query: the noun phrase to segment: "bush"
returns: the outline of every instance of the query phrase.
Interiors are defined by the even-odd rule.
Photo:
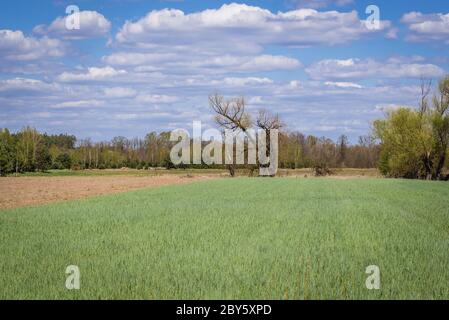
[[[69,154],[65,153],[64,153],[57,156],[53,164],[53,167],[57,167],[57,169],[67,169],[71,168],[72,164],[72,160]]]
[[[78,164],[74,164],[71,166],[71,170],[77,171],[81,170],[81,166]]]
[[[317,165],[313,167],[316,178],[317,177],[319,177],[326,176],[334,174],[333,173],[331,169],[330,169],[325,165]]]

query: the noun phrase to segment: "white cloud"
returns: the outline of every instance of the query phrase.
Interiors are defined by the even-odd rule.
[[[136,96],[137,92],[137,91],[131,88],[121,87],[113,87],[109,88],[105,88],[104,91],[106,98],[130,98]]]
[[[176,50],[187,50],[197,52],[205,51],[212,52],[259,52],[262,46],[273,44],[289,46],[328,45],[343,43],[358,39],[367,34],[375,32],[366,28],[364,21],[360,20],[356,11],[344,13],[335,11],[321,12],[311,9],[303,9],[284,12],[273,13],[268,10],[258,7],[232,3],[217,9],[211,9],[187,14],[179,10],[170,9],[156,10],[149,13],[144,17],[135,22],[126,22],[116,36],[116,40],[119,44],[143,48],[156,49],[169,46],[172,52]],[[380,32],[390,29],[391,23],[382,20]]]
[[[250,60],[242,64],[239,69],[249,71],[259,71],[280,70],[287,70],[294,69],[301,66],[301,64],[298,60],[291,58],[283,56],[261,55],[250,59]]]
[[[69,16],[59,17],[54,20],[49,26],[43,25],[36,26],[33,31],[37,34],[44,35],[49,35],[55,37],[59,37],[72,40],[95,38],[106,36],[109,32],[112,24],[101,14],[95,11],[79,11],[80,28],[71,30],[66,27],[66,19],[73,19],[75,13]]]
[[[414,107],[409,105],[391,104],[379,104],[375,106],[375,108],[377,111],[386,112],[394,111],[401,108],[416,108]]]
[[[39,38],[29,37],[25,36],[22,31],[0,30],[0,54],[2,59],[14,61],[28,61],[46,58],[62,57],[65,53],[65,46],[59,40],[46,37]]]
[[[443,69],[433,64],[415,63],[408,63],[399,61],[396,59],[392,59],[385,62],[377,61],[373,59],[349,59],[345,60],[331,59],[325,59],[313,64],[306,69],[306,73],[313,79],[340,79],[363,78],[399,78],[403,77],[408,78],[418,78],[422,76],[427,77],[437,77],[441,76],[445,73]]]
[[[252,97],[248,100],[248,104],[251,105],[255,105],[262,104],[263,102],[263,100],[261,96],[254,96]]]
[[[288,87],[291,89],[299,89],[303,87],[301,82],[298,80],[293,80],[289,82]]]
[[[103,80],[112,78],[128,73],[124,70],[117,70],[109,66],[102,68],[92,67],[88,69],[86,73],[75,73],[65,72],[58,76],[58,80],[64,82],[88,81]]]
[[[142,115],[134,113],[133,114],[129,113],[122,113],[114,115],[114,118],[118,120],[133,120],[138,119],[142,117]]]
[[[361,89],[362,87],[362,86],[356,83],[348,82],[333,82],[327,81],[329,82],[325,82],[325,85],[333,87],[344,88],[354,88]]]
[[[46,83],[40,80],[23,78],[14,78],[12,79],[0,80],[0,91],[4,92],[9,91],[39,91],[37,92],[43,91],[47,92],[52,91],[56,89],[56,85]]]
[[[236,87],[251,86],[257,86],[262,85],[273,84],[273,80],[270,79],[265,77],[264,78],[254,77],[247,77],[243,78],[239,77],[227,77],[222,80],[214,80],[211,82],[213,85],[217,85],[222,84],[228,86]]]
[[[445,14],[440,13],[430,14],[425,14],[418,12],[411,12],[406,14],[402,17],[401,22],[407,25],[411,33],[407,39],[411,41],[440,41],[449,44],[449,13]]]
[[[120,66],[138,66],[138,65],[165,62],[180,58],[182,56],[172,53],[149,53],[127,52],[117,52],[107,56],[105,56],[101,59],[106,63],[111,65]]]
[[[54,105],[53,108],[87,108],[103,106],[104,105],[104,101],[94,100],[79,100],[75,101],[68,101],[60,103]]]
[[[117,52],[102,58],[104,62],[110,65],[124,67],[131,67],[136,66],[135,70],[138,72],[151,72],[164,70],[171,73],[182,72],[184,73],[188,71],[195,73],[200,69],[216,72],[257,72],[277,70],[291,70],[302,66],[301,62],[296,59],[280,55],[263,55],[249,56],[225,55],[208,56],[203,54],[195,55],[167,53],[168,54],[155,53]]]
[[[172,103],[178,101],[178,98],[173,96],[163,95],[162,95],[143,94],[136,97],[136,101],[139,103],[162,103],[160,104],[167,103]]]

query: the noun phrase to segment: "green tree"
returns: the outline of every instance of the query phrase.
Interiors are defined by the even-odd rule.
[[[48,146],[47,144],[41,141],[36,147],[35,166],[37,170],[43,171],[47,170],[51,167],[52,161]]]
[[[427,146],[434,144],[431,131],[422,129],[428,126],[424,123],[429,119],[425,116],[422,116],[418,111],[407,108],[400,108],[396,110],[389,111],[385,120],[378,120],[374,122],[375,135],[380,139],[382,145],[381,160],[382,158],[381,170],[385,175],[393,177],[421,178],[426,176],[426,171],[423,160],[423,156],[427,153]]]
[[[54,162],[57,168],[62,169],[70,169],[72,165],[72,159],[68,153],[64,153],[60,154],[56,157]]]
[[[14,139],[11,135],[8,129],[0,129],[0,176],[5,176],[5,175],[14,171],[14,159],[15,161],[14,152]]]
[[[434,167],[432,173],[432,177],[436,179],[442,179],[442,170],[445,164],[447,156],[449,144],[449,75],[443,79],[439,83],[437,95],[434,96],[433,102],[434,108],[430,112],[430,116],[433,130],[434,140],[434,154],[433,159]]]
[[[379,166],[382,173],[388,176],[397,177],[431,179],[440,179],[444,178],[442,173],[447,157],[449,142],[449,75],[439,82],[438,93],[434,96],[432,106],[428,105],[427,92],[420,103],[420,109],[401,108],[387,113],[387,118],[383,120],[374,121],[374,133],[381,142],[381,154]]]
[[[35,170],[36,160],[36,154],[37,146],[41,140],[41,136],[37,130],[33,128],[29,127],[24,127],[17,135],[17,145],[16,149],[17,163],[17,169],[20,171],[26,171],[30,172]]]

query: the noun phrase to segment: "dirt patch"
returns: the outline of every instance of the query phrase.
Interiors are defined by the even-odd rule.
[[[161,176],[140,177],[136,176],[109,176],[75,177],[12,177],[0,178],[0,210],[4,209],[21,207],[38,205],[99,195],[123,192],[138,189],[176,184],[180,184],[217,178],[217,176],[200,175],[202,176],[161,175]]]

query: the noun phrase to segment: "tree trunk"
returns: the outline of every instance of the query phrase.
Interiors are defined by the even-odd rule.
[[[228,164],[228,169],[231,177],[234,177],[235,175],[235,165],[233,164],[229,165]]]

